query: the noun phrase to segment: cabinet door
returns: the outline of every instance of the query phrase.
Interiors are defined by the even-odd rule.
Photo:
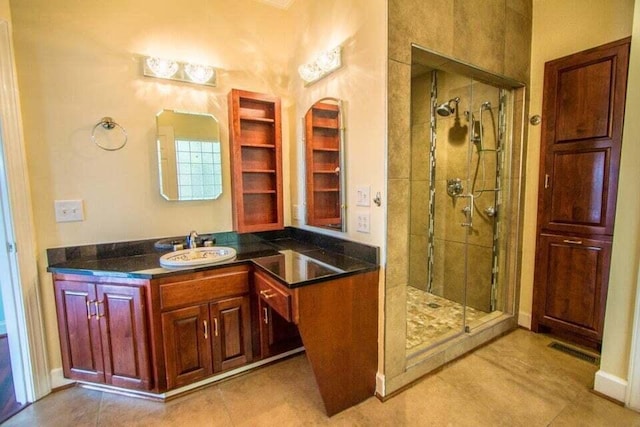
[[[99,323],[94,319],[96,297],[94,284],[82,282],[62,281],[55,281],[56,305],[64,374],[66,378],[95,382],[105,382]]]
[[[600,341],[602,337],[609,267],[611,254],[611,242],[599,240],[543,234],[539,239],[538,256],[534,297],[534,327],[536,331],[539,325],[549,327],[559,333],[571,333],[591,340]]]
[[[150,371],[148,333],[144,295],[144,288],[98,284],[97,291],[96,316],[100,322],[106,382],[115,386],[148,390],[152,385]]]
[[[296,348],[302,346],[302,341],[297,326],[292,322],[287,321],[281,316],[261,297],[258,298],[260,349],[261,357],[264,358],[276,355]]]
[[[544,102],[543,110],[544,114],[541,153],[541,171],[539,201],[539,229],[560,233],[612,235],[614,223],[626,87],[629,40],[627,39],[549,62],[545,65]]]
[[[167,377],[167,385],[169,389],[185,385],[207,377],[212,374],[212,359],[210,339],[211,330],[209,319],[209,308],[208,304],[204,304],[166,312],[162,314],[162,326]]]
[[[232,298],[211,304],[211,318],[214,323],[213,328],[214,342],[213,340],[214,352],[214,371],[221,371],[244,365],[252,360],[251,327],[249,306],[249,296],[240,297]]]

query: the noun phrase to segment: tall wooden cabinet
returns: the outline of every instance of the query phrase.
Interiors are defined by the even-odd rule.
[[[281,144],[281,122],[280,101],[278,97],[235,89],[232,89],[228,96],[231,157],[234,229],[239,233],[283,229],[282,161]]]
[[[630,40],[625,39],[549,62],[545,66],[545,72],[538,222],[532,327],[533,331],[548,330],[588,345],[597,346],[601,343],[605,310],[616,202]]]
[[[339,105],[322,102],[318,102],[311,107],[305,117],[306,163],[306,196],[307,224],[341,229],[341,201],[340,174],[344,172],[340,170],[340,134]]]

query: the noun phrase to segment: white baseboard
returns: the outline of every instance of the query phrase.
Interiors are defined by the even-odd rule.
[[[75,381],[64,378],[62,368],[58,368],[50,371],[50,377],[51,389],[55,389],[61,387],[74,383]]]
[[[377,372],[376,377],[376,394],[383,397],[385,396],[385,376],[379,372]]]
[[[627,381],[599,369],[595,375],[594,390],[613,399],[623,403],[625,402],[627,385],[628,385]]]
[[[531,313],[527,313],[522,311],[518,313],[518,325],[528,329],[531,329],[531,324],[532,318]]]

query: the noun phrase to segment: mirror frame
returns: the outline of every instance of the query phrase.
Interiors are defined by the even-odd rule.
[[[302,120],[304,131],[304,164],[305,214],[305,224],[307,225],[335,231],[346,232],[347,228],[346,213],[346,183],[345,150],[344,101],[334,97],[325,97],[316,101],[310,106]],[[330,102],[336,105],[338,110],[337,115],[338,157],[339,178],[338,181],[340,223],[335,225],[323,224],[313,220],[310,207],[314,205],[313,200],[313,184],[314,180],[313,173],[310,163],[310,150],[312,150],[313,134],[313,110],[316,105]]]
[[[162,197],[169,201],[204,201],[215,200],[221,197],[223,191],[222,152],[222,144],[220,132],[220,122],[213,114],[169,109],[163,109],[156,114],[156,141],[157,163],[159,179],[159,190]],[[210,196],[206,196],[186,198],[180,198],[180,194],[179,187],[172,191],[169,187],[171,182],[166,183],[164,178],[166,165],[163,165],[163,159],[167,156],[160,153],[168,147],[163,147],[162,136],[173,134],[173,143],[169,145],[173,147],[174,155],[170,156],[169,160],[174,159],[175,167],[168,169],[169,173],[175,173],[176,187],[179,179],[178,162],[178,158],[180,154],[190,153],[191,156],[202,153],[201,159],[209,153],[197,149],[193,152],[193,142],[208,142],[218,144],[219,148],[220,172],[215,172],[215,163],[203,162],[203,166],[210,165],[214,167],[214,171],[212,176],[214,180],[213,186],[214,194]],[[215,132],[211,132],[203,133],[190,138],[185,135],[185,141],[189,141],[188,143],[190,147],[187,151],[179,151],[176,147],[176,140],[181,140],[180,135],[176,136],[173,130],[166,133],[161,131],[161,127],[171,127],[167,125],[160,126],[161,116],[167,113],[174,115],[187,115],[196,118],[212,119],[213,123],[206,126],[215,126]],[[216,175],[219,179],[219,193],[214,190],[218,186],[215,182]],[[204,180],[209,174],[204,172],[200,178]],[[205,135],[212,138],[206,139],[200,138]],[[215,159],[216,154],[212,149],[212,155]],[[171,191],[175,192],[176,196],[170,195]],[[171,118],[167,121],[174,122]],[[171,126],[174,130],[176,126]]]

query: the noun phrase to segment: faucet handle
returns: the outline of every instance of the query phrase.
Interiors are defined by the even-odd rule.
[[[187,237],[187,243],[189,248],[192,249],[197,247],[197,243],[196,238],[198,237],[198,233],[194,230],[192,230]]]

